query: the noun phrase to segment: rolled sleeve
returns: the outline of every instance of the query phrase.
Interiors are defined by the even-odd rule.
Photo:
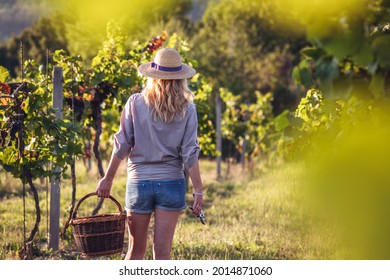
[[[193,105],[188,108],[188,117],[182,142],[181,149],[181,154],[184,166],[187,170],[191,168],[197,161],[199,157],[200,149],[199,143],[197,137],[198,120],[197,117],[196,109],[194,105]]]
[[[114,134],[114,152],[118,158],[123,159],[127,157],[131,150],[134,145],[134,130],[133,126],[132,107],[132,103],[133,97],[132,99],[132,95],[128,100],[122,112],[120,122],[120,127],[118,132]]]

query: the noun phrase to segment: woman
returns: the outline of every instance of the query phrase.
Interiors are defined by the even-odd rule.
[[[138,69],[140,73],[148,77],[147,85],[142,93],[134,94],[128,99],[121,116],[119,131],[115,135],[115,139],[113,151],[105,176],[98,184],[96,191],[99,197],[109,197],[112,183],[121,160],[127,157],[128,161],[128,178],[125,205],[128,217],[129,233],[129,247],[125,259],[144,259],[147,243],[148,228],[152,213],[154,213],[153,259],[170,259],[172,242],[176,225],[181,212],[186,208],[185,199],[186,186],[184,176],[183,167],[187,169],[194,187],[193,214],[199,215],[203,207],[203,187],[199,169],[198,157],[200,149],[197,139],[197,116],[192,94],[187,85],[187,80],[197,72],[188,65],[183,63],[179,53],[173,49],[165,48],[158,51],[153,62],[141,65]]]

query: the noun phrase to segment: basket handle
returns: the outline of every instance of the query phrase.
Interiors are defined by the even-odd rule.
[[[76,217],[77,211],[82,202],[86,199],[92,196],[97,195],[97,193],[95,192],[91,192],[93,193],[90,193],[81,198],[77,203],[72,214],[72,219],[75,219]],[[119,213],[122,213],[122,207],[120,203],[112,196],[110,195],[109,197],[117,206],[119,210]]]

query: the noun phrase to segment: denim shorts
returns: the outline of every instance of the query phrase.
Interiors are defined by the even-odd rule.
[[[147,214],[152,213],[157,208],[162,210],[179,211],[184,210],[186,206],[185,202],[186,184],[184,179],[178,179],[174,180],[163,180],[159,181],[141,180],[131,180],[127,182],[126,191],[125,206],[126,210],[136,213]]]

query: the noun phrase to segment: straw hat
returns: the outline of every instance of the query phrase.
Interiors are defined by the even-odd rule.
[[[159,79],[171,80],[174,79],[183,79],[190,78],[196,74],[196,70],[191,67],[183,62],[179,52],[174,49],[168,48],[163,48],[157,52],[153,62],[149,62],[141,65],[138,67],[138,71],[142,74],[148,77]]]

